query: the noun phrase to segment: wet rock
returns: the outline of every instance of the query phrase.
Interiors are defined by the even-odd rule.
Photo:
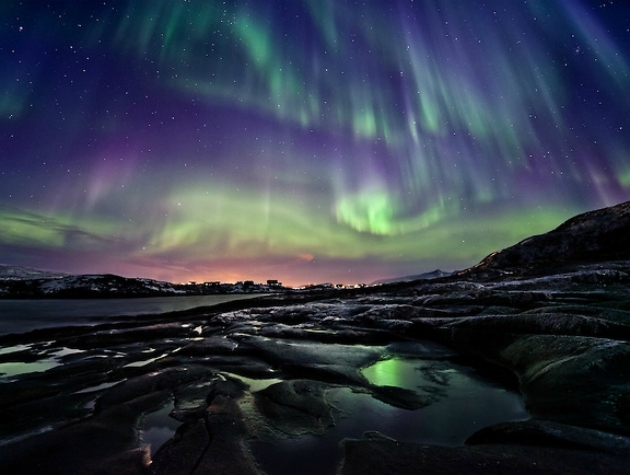
[[[371,440],[367,441],[347,440],[342,443],[343,459],[339,472],[342,475],[378,475],[386,473],[402,475],[407,474],[451,474],[484,475],[489,474],[504,475],[508,473],[515,474],[545,474],[554,473],[547,467],[539,467],[536,461],[516,457],[510,454],[489,454],[470,448],[453,448],[423,445],[387,440]]]
[[[164,390],[172,390],[179,385],[194,381],[204,377],[211,377],[212,373],[200,366],[183,366],[178,368],[170,368],[161,372],[145,374],[128,380],[104,392],[98,400],[96,406],[97,411],[118,405],[146,394]]]
[[[395,439],[392,438],[385,435],[378,431],[365,431],[363,435],[366,439],[374,441],[394,441],[395,443]]]
[[[165,443],[152,458],[151,469],[151,473],[157,475],[185,475],[192,474],[199,464],[201,457],[209,447],[211,439],[206,423],[205,418],[202,417],[193,421],[183,424],[177,431],[174,437]]]
[[[623,339],[630,338],[630,326],[611,322],[598,318],[588,316],[567,314],[555,311],[543,314],[529,314],[478,316],[455,319],[445,324],[445,327],[474,329],[478,328],[491,329],[496,332],[528,334],[561,335],[574,335],[578,336],[585,335],[596,337]]]
[[[174,390],[174,408],[170,416],[175,419],[184,422],[196,421],[206,413],[208,405],[208,397],[215,385],[218,377],[217,378],[198,380],[177,386]]]
[[[221,371],[235,373],[248,377],[257,378],[267,378],[271,372],[275,371],[275,368],[266,362],[247,357],[240,357],[218,356],[204,358],[203,363],[216,370]]]
[[[245,340],[249,345],[257,347],[261,352],[260,357],[266,361],[273,367],[280,370],[289,376],[298,378],[309,377],[313,379],[331,383],[364,385],[367,381],[358,373],[359,369],[381,358],[382,348],[372,348],[355,345],[326,345],[307,341],[275,340],[256,337],[250,337]]]
[[[375,398],[385,403],[395,407],[411,410],[416,410],[430,405],[436,400],[433,396],[419,394],[415,391],[403,388],[392,386],[371,386],[371,392]]]
[[[208,394],[208,404],[213,404],[215,399],[219,397],[226,399],[236,400],[242,398],[248,388],[247,384],[236,378],[223,375],[221,375],[221,378],[213,381],[210,392]]]
[[[191,328],[185,327],[178,323],[165,323],[142,326],[137,328],[112,328],[101,330],[96,330],[86,335],[81,335],[80,338],[73,338],[66,340],[70,346],[82,349],[87,349],[107,347],[145,341],[153,341],[163,339],[183,338],[196,336],[196,334]]]
[[[528,420],[528,421],[505,423],[494,425],[483,429],[475,433],[466,441],[466,445],[496,444],[507,445],[527,445],[596,451],[624,456],[630,461],[630,438],[599,431],[543,420]]]
[[[208,418],[208,425],[211,436],[211,443],[199,463],[197,470],[201,473],[231,474],[238,475],[261,474],[245,443],[245,439],[248,435],[246,426],[244,424],[242,414],[237,409],[236,403],[232,403],[234,408],[233,412],[214,415]]]
[[[391,343],[386,347],[386,351],[389,355],[405,357],[420,357],[424,359],[439,359],[453,357],[458,354],[449,348],[431,341],[402,341]]]
[[[65,393],[78,391],[95,385],[122,378],[122,374],[115,372],[116,366],[110,361],[104,360],[92,360],[54,367],[44,372],[25,373],[16,377],[0,391],[0,408],[53,397]]]
[[[294,380],[277,383],[255,394],[255,405],[262,415],[266,417],[270,425],[285,434],[292,437],[307,434],[323,435],[334,422],[330,407],[325,398],[326,385],[314,381],[304,380]]]
[[[551,417],[558,421],[626,434],[630,434],[630,426],[625,419],[620,419],[616,404],[622,395],[630,391],[630,344],[614,340],[584,337],[565,337],[539,335],[521,338],[507,347],[502,353],[503,360],[518,372],[523,389],[529,397],[529,405],[532,412],[543,417]]]
[[[247,352],[242,348],[240,348],[238,342],[226,336],[218,336],[218,335],[192,342],[182,348],[181,353],[185,355],[194,356],[221,355],[241,355]]]
[[[569,473],[578,475],[601,474],[626,474],[629,461],[627,452],[612,453],[607,451],[539,445],[503,443],[499,440],[492,444],[460,447],[443,447],[385,440],[347,440],[342,443],[343,460],[339,471],[340,475],[393,473],[398,474],[494,474],[498,475],[511,474],[564,474]]]
[[[2,423],[0,427],[0,440],[26,436],[41,430],[63,426],[69,423],[84,419],[92,415],[90,405],[96,396],[89,394],[80,394],[72,393],[40,398],[34,400],[12,405],[10,409],[2,412]]]
[[[616,406],[617,414],[620,420],[625,424],[630,426],[630,391],[626,392],[622,392],[617,400]]]
[[[69,424],[57,429],[4,445],[0,445],[0,473],[49,474],[82,474],[105,473],[104,468],[99,465],[100,461],[118,459],[125,453],[139,449],[138,424],[143,414],[160,407],[170,395],[162,392],[147,395],[102,411],[97,415],[73,424]]]
[[[208,398],[209,404],[203,417],[180,427],[174,438],[167,442],[156,454],[151,465],[151,473],[156,475],[202,473],[256,474],[260,473],[245,444],[245,440],[250,435],[237,401],[245,394],[242,384],[235,380],[216,380]]]

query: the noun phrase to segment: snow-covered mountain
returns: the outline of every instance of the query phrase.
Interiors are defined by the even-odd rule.
[[[51,279],[65,277],[69,274],[55,272],[50,272],[28,267],[18,266],[13,266],[2,264],[0,264],[0,280],[4,280],[8,279],[15,280],[33,279],[46,278]]]
[[[258,284],[244,285],[243,283],[231,284],[200,283],[190,284],[177,284],[145,278],[128,278],[110,274],[78,275],[60,275],[37,271],[33,269],[27,269],[28,271],[12,273],[10,278],[0,278],[0,298],[102,298],[125,297],[144,297],[178,295],[202,295],[240,293],[262,293],[282,291],[283,287],[270,287],[266,285]]]
[[[173,284],[147,279],[126,278],[114,275],[57,275],[44,272],[38,273],[35,269],[31,269],[26,272],[13,273],[11,278],[0,279],[0,296],[21,298],[57,297],[63,298],[125,296],[145,296],[179,294],[186,294],[185,290],[176,288]]]

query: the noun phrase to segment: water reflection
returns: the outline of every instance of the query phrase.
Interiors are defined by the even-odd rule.
[[[0,363],[0,381],[5,378],[12,378],[26,373],[43,372],[60,365],[59,361],[52,359],[46,359],[32,362],[14,362]]]
[[[164,443],[173,437],[181,422],[169,416],[174,408],[174,401],[172,401],[160,409],[146,414],[143,419],[141,425],[141,439],[144,444],[148,446],[151,454],[154,455]]]
[[[30,345],[17,345],[15,346],[0,348],[0,355],[10,355],[14,353],[18,355],[25,351],[29,352],[28,358],[39,358],[33,361],[20,361],[24,356],[15,356],[15,361],[8,361],[0,364],[0,382],[5,382],[10,381],[15,377],[24,374],[38,372],[43,372],[61,365],[61,358],[65,356],[84,352],[80,350],[64,347],[52,350],[48,350],[45,346],[43,349],[37,349]]]
[[[363,439],[366,431],[376,431],[395,440],[450,446],[462,445],[467,438],[479,429],[501,422],[529,419],[522,395],[502,388],[478,376],[473,368],[456,364],[449,360],[431,360],[415,358],[392,358],[378,362],[362,371],[370,383],[379,386],[394,386],[433,396],[434,404],[414,411],[394,407],[380,401],[365,392],[354,392],[348,388],[332,388],[327,393],[328,401],[335,409],[335,427],[323,438],[307,437],[270,443],[257,442],[252,444],[253,451],[262,468],[269,474],[294,473],[313,474],[334,473],[339,462],[339,443],[345,438]]]
[[[473,433],[483,427],[510,420],[522,420],[528,418],[522,395],[505,389],[478,376],[473,368],[456,364],[448,360],[415,360],[395,358],[378,362],[363,371],[364,376],[374,385],[393,385],[434,395],[436,402],[425,408],[415,411],[405,411],[374,401],[363,402],[378,414],[373,424],[375,429],[395,439],[446,445],[460,445]],[[336,405],[351,414],[355,412],[358,400],[362,395],[340,397]]]

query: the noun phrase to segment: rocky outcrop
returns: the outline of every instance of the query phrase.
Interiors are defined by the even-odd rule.
[[[469,439],[464,447],[444,447],[416,444],[387,440],[349,440],[342,443],[343,459],[339,473],[343,475],[374,475],[386,473],[405,474],[421,473],[426,474],[494,474],[498,475],[513,474],[558,474],[588,475],[595,473],[611,473],[622,474],[627,472],[629,440],[596,431],[568,426],[546,421],[528,421],[514,424],[503,424],[482,430]]]
[[[478,275],[483,271],[515,272],[519,274],[529,272],[542,272],[562,266],[574,264],[624,260],[630,260],[630,201],[615,206],[585,213],[570,219],[551,232],[528,238],[515,245],[492,254],[484,259],[476,266],[463,273]]]

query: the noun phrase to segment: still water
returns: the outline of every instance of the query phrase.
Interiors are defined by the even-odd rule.
[[[364,439],[366,433],[376,431],[383,436],[401,441],[448,446],[462,446],[467,438],[480,429],[501,422],[524,420],[529,418],[522,395],[480,376],[472,367],[445,360],[397,357],[378,362],[363,370],[363,375],[373,384],[379,386],[393,386],[412,390],[425,395],[433,395],[434,402],[426,407],[415,410],[402,409],[386,404],[363,392],[355,392],[348,388],[336,388],[328,391],[327,398],[330,405],[334,407],[335,425],[324,437],[308,436],[271,442],[251,442],[250,447],[258,463],[268,475],[301,474],[334,474],[342,458],[340,446],[343,439]]]
[[[232,294],[228,295],[184,296],[102,300],[98,299],[72,300],[0,300],[0,335],[15,333],[22,333],[41,328],[46,328],[70,325],[89,325],[111,319],[118,316],[131,316],[147,314],[154,314],[186,310],[197,307],[214,305],[230,301],[259,297],[263,294]]]
[[[411,390],[423,395],[430,395],[434,401],[425,407],[415,410],[401,409],[375,399],[371,394],[346,387],[332,387],[327,391],[326,400],[332,410],[335,421],[334,426],[329,428],[324,436],[307,435],[270,441],[250,440],[248,445],[259,467],[268,475],[334,475],[342,459],[341,444],[344,439],[364,439],[368,433],[378,433],[382,436],[400,441],[447,446],[460,446],[476,431],[497,423],[530,419],[521,393],[504,388],[496,382],[478,374],[473,367],[457,363],[449,358],[394,357],[376,363],[362,370],[362,374],[374,386],[391,386]],[[169,416],[174,407],[172,401],[160,409],[146,415],[141,424],[142,443],[149,446],[152,456],[168,440],[173,437],[181,423]],[[248,384],[252,394],[280,382],[279,379],[252,379],[235,374],[225,373]]]

